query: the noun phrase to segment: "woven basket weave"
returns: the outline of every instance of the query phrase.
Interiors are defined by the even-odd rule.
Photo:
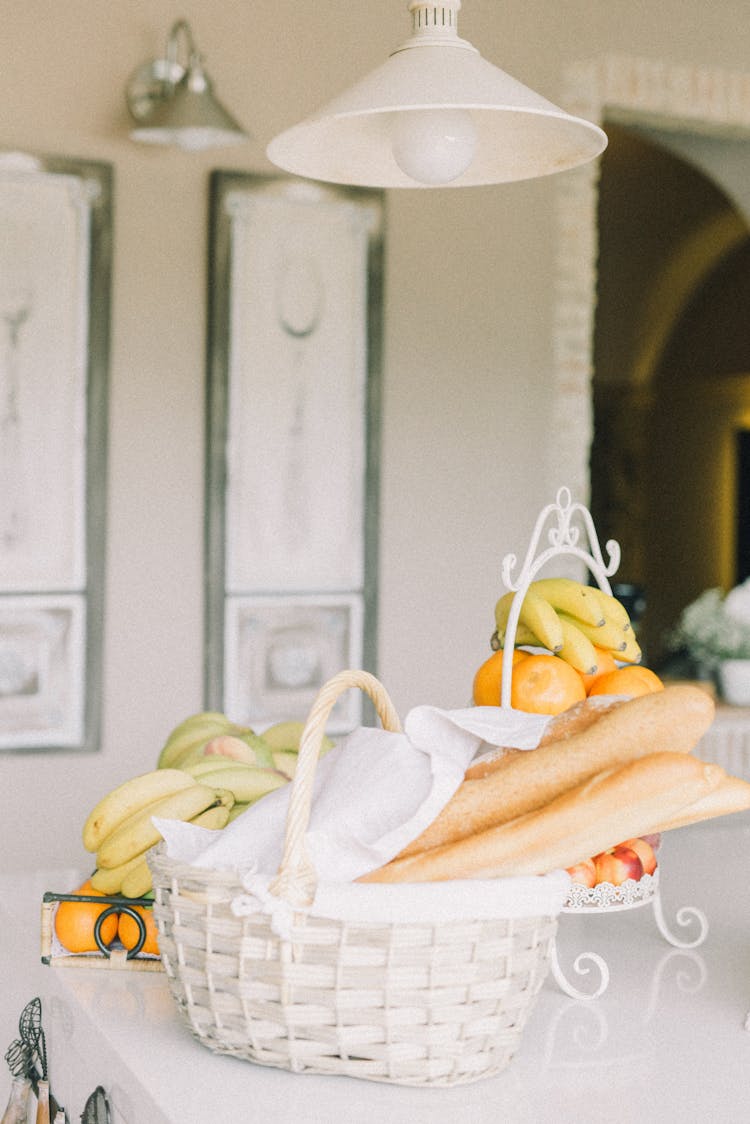
[[[483,902],[478,899],[472,921],[385,923],[375,916],[365,923],[315,916],[304,908],[314,897],[315,877],[303,850],[314,774],[326,719],[340,692],[355,685],[370,695],[384,728],[397,732],[401,725],[381,684],[366,672],[347,670],[323,687],[306,723],[288,811],[284,856],[272,890],[295,908],[290,937],[277,937],[265,912],[236,917],[230,902],[245,892],[235,872],[204,870],[170,858],[160,848],[150,853],[161,954],[174,1000],[194,1035],[210,1050],[297,1072],[344,1075],[415,1086],[447,1086],[475,1080],[504,1070],[516,1052],[523,1028],[549,967],[557,923],[556,914],[524,918],[483,917]]]

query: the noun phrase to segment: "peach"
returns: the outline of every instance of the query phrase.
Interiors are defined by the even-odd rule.
[[[596,882],[596,868],[592,857],[581,861],[566,869],[573,882],[581,884],[588,887],[593,887]]]
[[[653,847],[647,839],[643,838],[632,838],[623,842],[620,846],[633,850],[640,858],[644,873],[652,875],[657,867],[657,858]]]
[[[643,876],[643,867],[640,857],[632,848],[619,845],[611,849],[594,856],[594,863],[597,875],[597,882],[607,882],[617,886],[629,879],[638,880]]]

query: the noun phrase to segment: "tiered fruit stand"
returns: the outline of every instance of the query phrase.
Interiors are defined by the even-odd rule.
[[[544,507],[537,518],[523,563],[517,573],[518,558],[513,552],[503,557],[502,578],[507,590],[514,592],[505,638],[502,672],[501,706],[510,708],[514,644],[521,606],[528,587],[548,563],[559,558],[571,558],[586,566],[599,588],[611,594],[610,579],[619,567],[621,556],[619,544],[614,540],[607,540],[605,561],[590,511],[581,502],[573,501],[569,488],[560,487],[555,502]],[[628,880],[620,885],[602,882],[593,887],[573,883],[563,913],[610,914],[652,905],[659,933],[677,949],[693,949],[705,940],[708,930],[708,920],[701,910],[692,906],[683,906],[676,912],[676,924],[682,928],[695,928],[697,933],[690,939],[683,939],[667,926],[661,901],[659,867],[653,875],[645,874],[638,881]],[[597,988],[590,992],[581,991],[570,982],[561,968],[555,944],[551,966],[552,975],[563,991],[574,999],[593,999],[603,994],[609,983],[609,968],[603,957],[593,952],[582,952],[573,961],[573,970],[580,975],[586,975],[594,965],[600,976]]]

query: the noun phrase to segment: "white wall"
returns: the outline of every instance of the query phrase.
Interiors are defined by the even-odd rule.
[[[173,724],[202,705],[203,430],[207,187],[209,169],[269,170],[262,151],[271,137],[376,65],[409,33],[405,0],[260,0],[229,6],[219,0],[187,0],[177,8],[163,0],[103,4],[95,0],[32,0],[5,13],[0,47],[0,147],[111,160],[116,174],[111,366],[107,568],[102,749],[93,758],[63,754],[0,758],[4,862],[29,868],[86,861],[79,841],[81,823],[92,802],[115,783],[153,766],[162,740]],[[503,554],[524,549],[536,512],[562,480],[547,482],[540,467],[548,443],[554,258],[554,179],[502,188],[392,193],[388,200],[385,316],[380,635],[380,674],[401,712],[420,701],[459,706],[466,702],[474,667],[486,653]],[[612,50],[745,69],[746,0],[730,0],[711,10],[694,0],[547,3],[542,0],[466,0],[459,29],[490,59],[556,101],[565,63]],[[257,139],[244,148],[197,155],[141,147],[128,140],[123,89],[134,66],[162,52],[169,26],[178,17],[188,17],[220,97]]]

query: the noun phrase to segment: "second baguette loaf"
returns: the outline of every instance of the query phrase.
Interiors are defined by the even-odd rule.
[[[671,817],[660,822],[654,830],[661,832],[689,825],[709,819],[750,809],[750,783],[733,776],[726,776],[715,789],[695,803],[681,810]]]
[[[416,855],[396,859],[359,880],[376,882],[431,881],[544,874],[558,868],[565,868],[615,845],[618,841],[650,833],[660,821],[667,821],[686,807],[706,797],[726,775],[720,765],[705,763],[688,754],[656,753],[605,772],[553,800],[550,804],[502,825]]]
[[[481,779],[465,780],[445,807],[428,828],[405,848],[398,857],[405,857],[464,838],[515,818],[542,806],[600,772],[652,753],[671,752],[687,753],[691,751],[712,723],[716,705],[704,690],[688,684],[674,684],[658,692],[622,701],[617,707],[604,709],[597,721],[562,741],[554,741],[530,751],[519,751],[504,758],[493,772]]]

